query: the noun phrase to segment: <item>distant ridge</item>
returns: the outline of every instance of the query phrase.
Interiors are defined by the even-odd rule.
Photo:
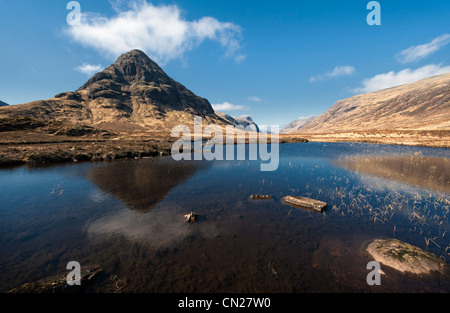
[[[287,134],[294,133],[299,131],[306,126],[316,118],[316,116],[312,116],[308,117],[300,118],[297,120],[292,122],[284,127],[283,128],[280,132],[282,134]]]
[[[7,106],[8,106],[10,105],[2,101],[0,101],[0,107]]]
[[[231,116],[222,112],[216,112],[216,116],[217,115],[231,124],[237,127],[241,128],[255,132],[260,132],[260,128],[259,127],[253,120],[250,116],[234,117]]]

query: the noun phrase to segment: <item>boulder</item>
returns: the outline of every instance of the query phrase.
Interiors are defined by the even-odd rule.
[[[447,266],[445,262],[435,255],[431,253],[396,239],[375,239],[367,245],[366,250],[370,256],[374,258],[374,260],[380,263],[404,273],[409,273],[419,275],[431,274],[433,272],[443,273]]]

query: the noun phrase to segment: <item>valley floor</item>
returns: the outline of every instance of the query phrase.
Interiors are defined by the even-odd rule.
[[[394,131],[383,131],[347,132],[316,134],[307,134],[307,133],[296,135],[282,135],[284,136],[293,138],[298,137],[305,138],[312,142],[360,142],[378,144],[405,145],[412,146],[418,146],[442,148],[450,148],[450,130],[396,130]]]
[[[57,136],[30,131],[16,131],[12,132],[2,132],[0,138],[0,166],[49,164],[54,163],[88,161],[104,161],[117,159],[150,157],[162,155],[170,155],[171,144],[168,140],[154,136],[117,135],[110,135],[105,137],[96,135],[84,136]]]
[[[169,134],[161,133],[122,134],[104,133],[67,135],[69,134],[57,135],[37,130],[16,130],[18,131],[0,132],[0,166],[44,164],[66,162],[91,161],[102,161],[129,158],[139,158],[163,155],[170,155],[172,143],[177,139],[171,138]],[[450,148],[450,131],[400,131],[386,132],[349,132],[321,134],[280,135],[279,143],[316,142],[360,142],[378,144],[406,145],[445,148]]]

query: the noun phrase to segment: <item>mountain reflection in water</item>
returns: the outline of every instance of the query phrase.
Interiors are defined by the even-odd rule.
[[[167,158],[159,160],[149,159],[138,162],[123,162],[111,163],[105,166],[94,168],[87,174],[88,178],[104,191],[113,196],[121,200],[132,210],[141,213],[148,213],[175,187],[188,179],[198,171],[202,169],[206,169],[210,164],[206,162],[175,162],[170,158]]]
[[[432,190],[438,192],[450,193],[450,160],[446,158],[442,158],[425,156],[417,153],[413,155],[395,156],[371,156],[363,157],[359,156],[355,157],[349,157],[343,160],[336,161],[335,164],[344,168],[361,174],[374,176],[392,180],[413,186]]]
[[[111,163],[106,166],[95,168],[87,174],[88,178],[104,191],[124,202],[128,208],[123,210],[90,222],[85,228],[92,239],[104,235],[120,235],[131,240],[144,241],[154,248],[176,247],[188,236],[198,232],[214,236],[217,231],[209,223],[203,222],[196,227],[192,227],[184,222],[184,215],[196,209],[182,202],[172,200],[166,197],[172,190],[201,170],[209,167],[212,163],[206,162],[175,162],[170,157],[157,160],[151,159],[135,162],[127,162]]]

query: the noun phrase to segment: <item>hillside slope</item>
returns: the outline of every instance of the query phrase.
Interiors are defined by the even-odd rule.
[[[409,84],[375,92],[359,95],[337,102],[333,107],[300,130],[301,133],[324,133],[358,131],[381,131],[404,130],[450,130],[450,73],[448,73]]]

